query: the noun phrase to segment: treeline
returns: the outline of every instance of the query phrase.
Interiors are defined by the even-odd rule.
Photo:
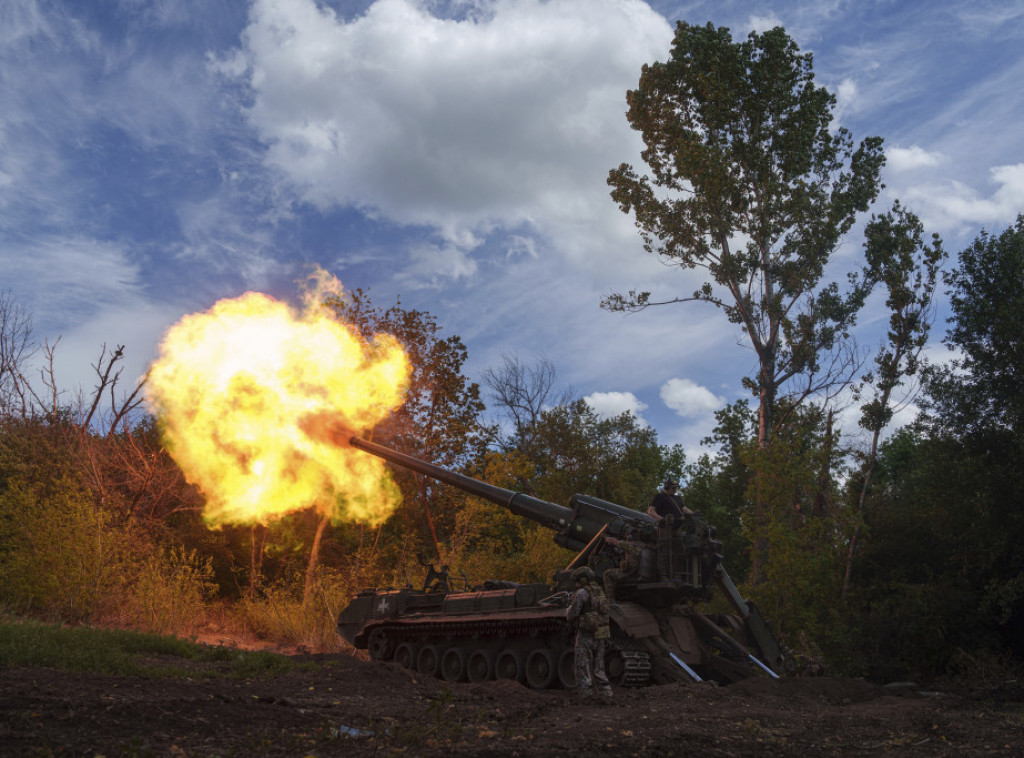
[[[402,506],[379,528],[327,520],[312,508],[263,525],[210,528],[203,522],[203,494],[189,484],[162,444],[158,422],[140,405],[145,383],[121,390],[122,350],[103,350],[95,367],[97,380],[93,393],[67,402],[50,367],[43,370],[40,393],[29,379],[30,366],[52,367],[53,347],[33,344],[30,318],[9,294],[0,295],[3,365],[0,417],[0,607],[8,612],[61,622],[105,624],[181,635],[246,636],[321,649],[338,648],[335,619],[350,597],[365,586],[422,586],[427,564],[450,566],[455,582],[475,583],[500,578],[543,582],[571,558],[540,527],[398,468],[392,475],[403,496]],[[648,500],[665,471],[682,469],[682,450],[658,445],[656,431],[641,426],[630,415],[601,420],[583,401],[566,394],[554,399],[555,375],[552,365],[525,366],[512,358],[487,376],[508,424],[486,418],[481,388],[461,371],[468,355],[458,336],[445,336],[430,314],[401,307],[379,308],[360,290],[327,302],[337,315],[369,339],[380,332],[397,336],[410,356],[413,372],[403,407],[370,432],[373,438],[408,454],[558,503],[579,490],[624,503]]]
[[[1024,391],[1019,377],[1024,355],[1024,216],[1000,235],[981,234],[946,277],[953,314],[945,340],[959,358],[947,365],[927,366],[922,373],[918,421],[881,438],[875,450],[859,435],[843,433],[828,405],[805,404],[789,413],[770,446],[759,444],[757,411],[743,400],[721,410],[708,444],[717,452],[686,462],[682,449],[659,444],[656,432],[628,414],[603,420],[579,398],[558,390],[554,366],[544,359],[527,365],[513,356],[484,374],[482,388],[464,375],[466,349],[458,337],[445,335],[431,315],[396,305],[382,310],[360,291],[329,303],[338,315],[368,335],[387,331],[408,348],[414,368],[407,404],[373,432],[374,439],[412,455],[557,503],[580,491],[644,510],[666,473],[684,473],[684,501],[716,525],[725,544],[728,570],[759,605],[786,644],[800,655],[823,660],[830,671],[884,679],[985,673],[1024,659]],[[9,294],[0,299],[3,359],[0,429],[0,603],[7,612],[68,623],[88,622],[179,634],[248,635],[287,644],[335,648],[334,619],[349,597],[364,586],[422,584],[426,563],[447,566],[471,585],[493,578],[543,582],[573,557],[552,542],[551,533],[493,506],[400,469],[393,473],[404,504],[381,528],[325,522],[311,509],[262,526],[209,529],[202,523],[202,500],[161,446],[157,421],[141,412],[139,386],[120,391],[120,350],[100,355],[95,393],[71,403],[33,390],[24,376],[33,350],[30,321]],[[870,433],[873,396],[864,398],[863,427]]]

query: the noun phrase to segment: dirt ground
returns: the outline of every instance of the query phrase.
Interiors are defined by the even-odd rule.
[[[682,684],[616,691],[613,705],[579,705],[568,691],[533,691],[511,681],[456,685],[423,678],[392,663],[373,663],[342,655],[298,657],[318,664],[314,671],[298,671],[269,680],[238,680],[209,677],[218,664],[197,665],[193,679],[164,680],[73,674],[42,668],[0,668],[0,756],[374,756],[680,755],[725,756],[858,755],[941,756],[1024,755],[1024,685],[1013,681],[979,693],[923,692],[919,688],[888,689],[859,680],[827,678],[755,679],[727,687]]]

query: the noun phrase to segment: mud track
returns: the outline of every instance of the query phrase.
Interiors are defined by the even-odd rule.
[[[1013,682],[979,694],[887,689],[858,680],[819,678],[781,680],[756,679],[729,687],[673,685],[617,691],[613,705],[578,705],[572,692],[535,692],[515,683],[453,684],[424,679],[393,664],[372,663],[345,656],[298,656],[317,666],[268,680],[240,680],[214,677],[218,664],[197,666],[191,679],[148,679],[75,674],[40,668],[0,668],[0,756],[382,756],[673,755],[728,756],[943,756],[1024,755],[1024,688]]]

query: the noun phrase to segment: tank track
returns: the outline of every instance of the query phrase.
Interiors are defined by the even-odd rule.
[[[652,666],[649,653],[634,642],[623,640],[613,640],[611,647],[619,653],[624,666],[622,676],[618,678],[618,685],[626,687],[641,687],[650,683],[652,674]]]

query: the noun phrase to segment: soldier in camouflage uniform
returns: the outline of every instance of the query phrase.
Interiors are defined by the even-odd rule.
[[[575,655],[578,696],[583,702],[593,698],[593,690],[596,684],[598,698],[605,700],[612,698],[612,690],[604,670],[605,640],[611,636],[607,612],[607,602],[596,575],[589,567],[584,566],[574,570],[572,576],[577,587],[567,613],[568,621],[576,624]]]
[[[640,574],[642,544],[635,540],[632,530],[627,529],[622,540],[610,537],[605,537],[605,543],[619,550],[621,554],[619,567],[606,570],[603,575],[604,591],[609,603],[616,603],[616,586],[623,579],[629,580],[636,579]]]

